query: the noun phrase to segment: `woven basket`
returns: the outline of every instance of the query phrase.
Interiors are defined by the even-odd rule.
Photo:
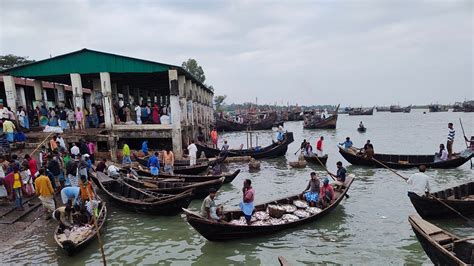
[[[267,209],[270,216],[274,218],[281,218],[285,213],[285,209],[282,208],[278,206],[274,205],[269,205]]]

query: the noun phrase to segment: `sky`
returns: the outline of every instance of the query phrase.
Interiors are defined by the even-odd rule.
[[[337,104],[348,106],[401,105],[439,103],[447,104],[474,98],[474,1],[439,0],[421,1],[415,0],[293,1],[180,1],[135,1],[15,0],[0,0],[0,54],[15,54],[39,60],[85,48],[178,65],[189,58],[195,58],[204,69],[207,78],[205,83],[214,86],[216,95],[227,95],[226,103],[257,102],[261,104],[300,105]]]

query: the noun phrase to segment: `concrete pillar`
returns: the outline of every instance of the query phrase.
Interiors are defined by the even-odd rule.
[[[117,85],[116,83],[112,83],[112,101],[114,102],[118,102],[118,92]]]
[[[6,102],[13,112],[16,112],[17,106],[16,107],[17,92],[15,83],[14,78],[13,76],[3,76],[3,80],[5,89],[6,98]]]
[[[58,102],[60,102],[64,103],[65,101],[65,90],[64,85],[55,85],[57,98]]]
[[[93,81],[91,95],[91,104],[93,103],[101,105],[102,103],[101,83],[101,79],[94,79]]]
[[[73,96],[73,100],[74,108],[80,107],[81,110],[85,109],[84,108],[83,90],[81,77],[80,74],[75,73],[71,73],[73,74],[70,74]]]
[[[104,119],[105,127],[109,129],[113,128],[114,119],[112,101],[112,89],[110,77],[110,73],[106,72],[101,72],[100,75],[101,92],[103,97],[102,98],[102,102],[104,113]]]
[[[168,74],[169,78],[170,98],[171,117],[172,129],[172,137],[173,151],[176,157],[178,158],[182,157],[182,144],[181,125],[180,120],[181,122],[181,111],[179,103],[179,98],[178,77],[177,70],[169,70]]]
[[[34,88],[35,100],[38,101],[42,101],[43,99],[43,88],[42,81],[38,80],[34,80],[33,82]]]

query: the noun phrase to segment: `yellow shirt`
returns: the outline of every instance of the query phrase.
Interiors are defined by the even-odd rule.
[[[53,196],[54,192],[52,185],[49,178],[47,176],[43,175],[40,176],[35,179],[35,186],[37,194],[44,197],[48,197]]]
[[[15,126],[11,121],[7,120],[5,122],[4,120],[3,127],[3,132],[8,133],[13,133],[15,129]]]
[[[21,179],[19,173],[14,173],[14,180],[13,189],[20,188],[21,188],[22,184],[21,183]]]

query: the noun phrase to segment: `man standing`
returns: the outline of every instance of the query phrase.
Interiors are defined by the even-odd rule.
[[[54,182],[54,183],[53,187],[60,188],[59,179],[59,177],[61,173],[61,168],[57,158],[50,154],[49,156],[48,154],[48,159],[47,170],[52,174],[53,178],[52,182]]]
[[[5,118],[3,118],[3,131],[6,135],[7,140],[11,143],[15,142],[14,141],[14,133],[16,129],[15,125],[9,120]]]
[[[227,140],[226,141],[225,139],[224,144],[221,149],[220,155],[218,156],[226,156],[228,154],[229,150],[229,146]]]
[[[122,162],[122,164],[129,164],[133,163],[131,161],[130,155],[131,155],[129,146],[125,143],[123,146],[122,153],[123,157]]]
[[[174,160],[175,160],[173,152],[168,148],[167,148],[163,155],[164,167],[164,172],[167,174],[173,175],[173,170]]]
[[[455,136],[455,131],[453,127],[453,123],[448,123],[448,129],[449,129],[448,133],[447,142],[448,158],[451,159],[452,153],[452,148]]]
[[[218,137],[218,136],[216,128],[212,128],[214,129],[211,132],[211,139],[213,144],[213,148],[217,149]]]
[[[316,147],[317,155],[318,157],[322,157],[324,156],[323,153],[323,144],[324,138],[322,135],[319,140],[317,142]]]
[[[75,157],[80,154],[80,150],[74,142],[73,145],[74,146],[72,146],[70,151],[72,156]]]
[[[220,208],[215,204],[216,189],[214,188],[210,188],[209,190],[209,194],[204,200],[201,206],[201,216],[204,218],[208,219],[212,219],[218,221],[220,220],[218,213],[220,212]]]
[[[142,151],[146,157],[147,155],[148,157],[148,141],[146,140],[142,142]]]
[[[191,140],[191,144],[187,147],[189,153],[190,159],[190,166],[196,165],[197,153],[197,149],[198,151],[196,144],[195,146],[194,140]]]
[[[247,179],[245,179],[243,189],[242,187],[243,196],[243,200],[239,205],[243,213],[245,218],[248,225],[250,225],[251,221],[251,217],[254,209],[254,203],[253,205],[255,192],[251,185],[251,180]]]
[[[93,165],[95,162],[95,157],[96,147],[94,143],[95,142],[89,141],[87,145],[89,151],[90,159]]]
[[[24,157],[25,159],[28,163],[28,167],[32,176],[35,177],[38,171],[37,165],[37,161],[28,154],[27,153]]]
[[[140,105],[137,104],[134,109],[136,114],[136,121],[137,125],[141,125],[142,124],[141,117],[141,109]]]
[[[66,114],[67,114],[67,121],[69,125],[69,129],[72,130],[74,130],[75,126],[75,114],[73,109],[69,109]]]
[[[307,143],[308,143],[306,139],[304,139],[300,146],[301,153],[304,153],[306,149],[307,145]]]
[[[59,113],[59,122],[60,126],[64,131],[67,127],[67,114],[65,110],[64,111],[64,107],[61,107]]]
[[[153,177],[157,177],[159,175],[160,163],[158,157],[158,152],[155,152],[153,155],[152,154],[148,160],[147,165],[150,170],[151,173]]]
[[[428,177],[425,173],[426,169],[426,165],[421,165],[419,168],[419,172],[412,175],[408,178],[407,182],[409,185],[408,191],[408,195],[410,195],[410,193],[414,193],[420,196],[424,196],[422,195],[427,194],[430,192],[429,179],[429,175]]]
[[[47,219],[51,218],[49,214],[53,212],[55,209],[55,203],[53,198],[54,192],[53,188],[49,178],[45,175],[45,170],[40,168],[39,172],[39,176],[35,181],[35,186],[36,192],[39,197],[47,215],[46,214],[46,219]]]

